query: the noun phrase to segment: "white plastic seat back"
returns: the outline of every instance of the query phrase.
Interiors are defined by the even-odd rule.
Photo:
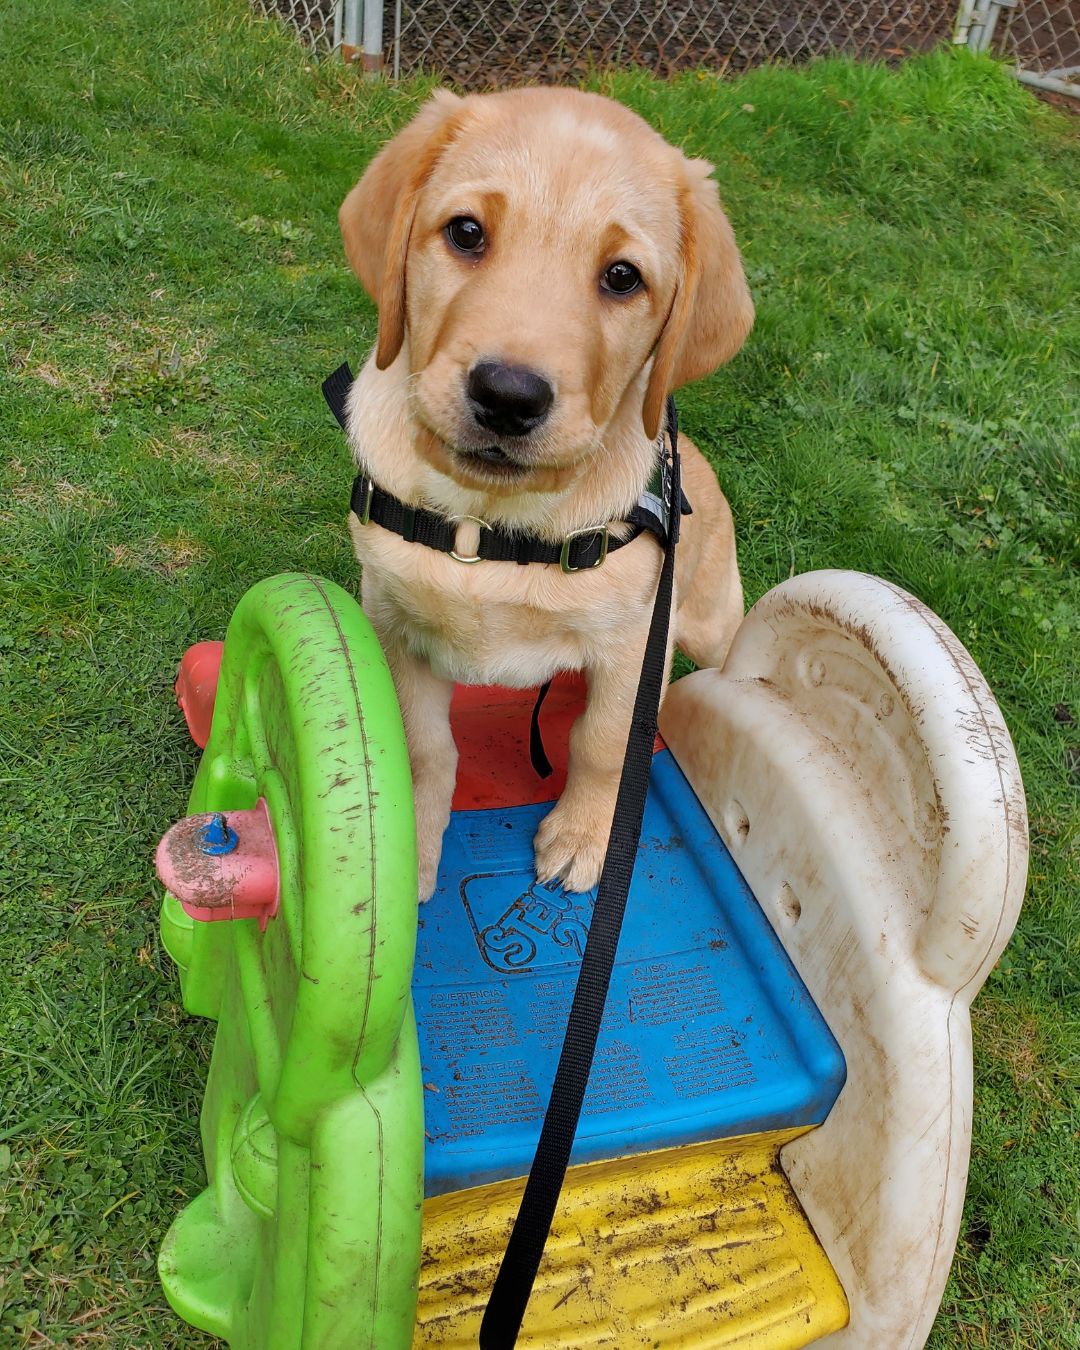
[[[970,1148],[972,1076],[969,1006],[1015,927],[1026,878],[1028,845],[1025,797],[1012,743],[993,695],[969,654],[941,620],[912,596],[884,580],[853,572],[823,571],[798,576],[768,592],[745,617],[723,670],[701,670],[672,685],[661,714],[661,731],[779,935],[846,1055],[849,1079],[825,1125],[786,1147],[782,1161],[852,1304],[850,1326],[820,1342],[832,1350],[915,1350],[925,1344],[947,1279],[961,1220]]]

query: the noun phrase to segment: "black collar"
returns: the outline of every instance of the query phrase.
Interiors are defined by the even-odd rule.
[[[660,436],[657,467],[648,488],[625,519],[629,529],[621,539],[610,532],[614,521],[571,532],[558,542],[510,531],[469,516],[447,517],[422,507],[409,506],[378,486],[368,474],[358,473],[352,486],[351,507],[362,524],[374,523],[410,541],[448,554],[457,561],[469,564],[487,560],[529,563],[558,564],[563,572],[572,573],[600,566],[610,552],[625,546],[647,530],[665,547],[672,524],[670,459]],[[354,378],[348,363],[344,363],[322,383],[324,398],[343,429],[347,429],[346,399]],[[456,553],[457,528],[467,520],[481,527],[475,554],[463,555]],[[667,403],[667,433],[673,447],[677,444],[677,416],[674,400],[669,396]],[[690,514],[691,507],[680,492],[680,514]]]

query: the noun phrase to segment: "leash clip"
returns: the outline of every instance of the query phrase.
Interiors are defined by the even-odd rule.
[[[609,530],[607,524],[597,527],[588,527],[571,532],[563,540],[560,553],[559,564],[563,573],[570,574],[598,567],[606,560],[609,544]],[[599,555],[593,563],[576,566],[571,564],[569,555],[572,542],[577,539],[595,535],[599,540]]]
[[[465,514],[448,517],[448,523],[456,527],[468,521],[479,526],[481,530],[491,530],[490,524],[477,517]],[[458,554],[454,549],[450,549],[450,555],[455,561],[465,564],[473,564],[483,560],[478,552],[471,556]],[[477,546],[479,548],[479,536]]]

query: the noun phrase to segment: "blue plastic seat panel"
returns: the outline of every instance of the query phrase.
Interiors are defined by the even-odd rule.
[[[638,858],[602,1029],[572,1159],[578,1163],[705,1140],[823,1122],[845,1081],[844,1057],[759,906],[669,750],[655,755]],[[528,1173],[560,1049],[594,899],[534,882],[532,840],[547,804],[454,812],[444,839],[439,886],[432,900],[421,907],[413,989],[425,1090],[426,1194],[439,1194]]]

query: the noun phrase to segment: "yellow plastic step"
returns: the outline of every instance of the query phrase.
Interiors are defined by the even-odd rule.
[[[636,1155],[570,1169],[518,1344],[521,1350],[614,1350],[745,1347],[749,1350],[796,1350],[846,1325],[849,1315],[844,1293],[779,1165],[779,1148],[806,1130],[795,1129]],[[482,1314],[517,1212],[522,1178],[428,1199],[424,1209],[423,1249],[414,1347],[475,1348]]]

